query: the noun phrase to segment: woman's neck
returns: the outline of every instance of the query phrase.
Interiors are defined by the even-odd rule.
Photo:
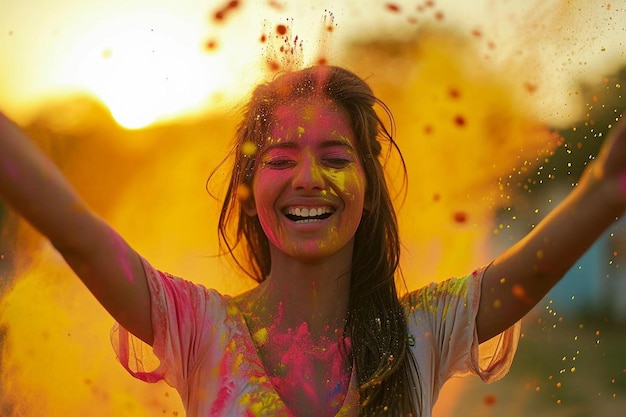
[[[240,297],[240,307],[253,317],[257,318],[266,326],[274,326],[284,329],[296,329],[303,323],[307,323],[311,335],[321,334],[331,329],[342,329],[347,312],[350,286],[350,259],[345,256],[339,256],[317,262],[303,262],[280,254],[272,254],[272,270],[266,280],[257,287]]]

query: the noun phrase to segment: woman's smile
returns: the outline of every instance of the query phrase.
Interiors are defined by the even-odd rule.
[[[319,207],[288,207],[284,212],[286,217],[291,220],[297,223],[305,223],[318,222],[322,220],[326,219],[332,215],[335,211],[332,207],[326,206]]]

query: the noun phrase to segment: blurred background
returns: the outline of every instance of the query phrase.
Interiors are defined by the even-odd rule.
[[[402,265],[409,289],[474,270],[521,238],[572,189],[624,108],[623,87],[626,82],[626,3],[589,1],[465,2],[458,0],[418,1],[291,1],[59,0],[55,2],[0,0],[0,109],[18,122],[58,165],[87,202],[156,267],[233,295],[253,285],[217,255],[216,225],[219,203],[208,195],[206,187],[219,194],[229,174],[225,168],[207,185],[208,176],[225,156],[245,98],[254,85],[282,71],[322,63],[345,66],[365,78],[394,113],[398,139],[409,170],[408,192],[398,209],[405,252]],[[117,364],[107,336],[113,322],[45,241],[0,203],[0,416],[183,416],[178,394],[163,384],[146,384],[134,380]],[[621,264],[626,254],[626,233],[620,221],[599,240],[547,297],[524,319],[522,340],[510,375],[488,386],[473,378],[454,379],[445,386],[434,416],[566,416],[619,415],[626,405],[626,278]],[[392,189],[399,191],[397,159],[391,158],[387,170]]]

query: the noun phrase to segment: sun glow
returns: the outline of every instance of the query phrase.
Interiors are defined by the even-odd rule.
[[[202,28],[191,25],[187,21],[162,13],[146,14],[145,12],[125,15],[107,21],[87,34],[76,48],[76,75],[82,85],[103,101],[119,124],[127,128],[142,128],[159,120],[199,110],[209,104],[208,99],[229,82],[226,78],[228,73],[219,60],[203,51],[199,41]],[[83,56],[80,51],[88,51]]]

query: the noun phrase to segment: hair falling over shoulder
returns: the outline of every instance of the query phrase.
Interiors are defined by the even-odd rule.
[[[234,144],[228,157],[233,163],[231,178],[226,191],[218,225],[220,244],[224,253],[228,254],[240,269],[260,283],[271,269],[269,243],[256,216],[248,216],[245,211],[245,204],[250,204],[251,181],[257,164],[256,151],[262,148],[271,128],[273,110],[279,105],[300,98],[311,97],[329,99],[344,110],[351,124],[367,182],[366,209],[356,233],[353,251],[348,315],[344,332],[352,348],[345,348],[347,357],[356,369],[361,395],[361,416],[419,416],[422,402],[418,381],[419,373],[414,359],[409,349],[405,311],[399,301],[395,281],[399,266],[400,245],[396,215],[384,173],[383,144],[399,154],[406,178],[406,172],[400,151],[393,138],[394,126],[393,118],[387,106],[374,95],[370,87],[360,77],[343,68],[331,66],[316,66],[299,71],[284,73],[270,82],[257,86],[243,112],[243,118],[236,131]],[[376,105],[387,113],[390,125],[389,130],[374,109]]]

